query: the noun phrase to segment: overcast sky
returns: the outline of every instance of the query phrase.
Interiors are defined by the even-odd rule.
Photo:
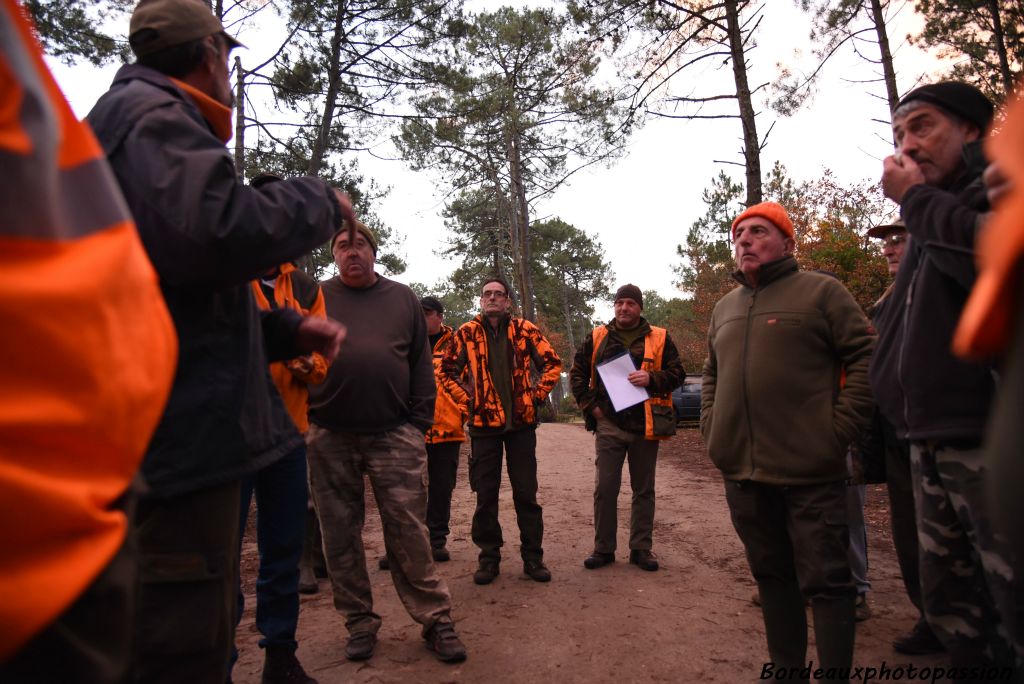
[[[742,181],[742,167],[716,164],[715,158],[740,162],[741,129],[738,119],[703,121],[652,119],[632,137],[627,155],[610,168],[595,166],[574,176],[571,183],[537,206],[534,218],[559,217],[601,241],[616,276],[611,288],[628,281],[668,298],[680,295],[673,285],[673,267],[679,263],[675,250],[691,223],[705,211],[700,194],[721,168]],[[817,97],[795,117],[780,118],[766,108],[763,91],[756,96],[758,133],[762,136],[776,120],[762,156],[762,169],[766,174],[777,159],[785,164],[795,181],[819,177],[825,167],[832,169],[841,181],[878,180],[882,158],[891,152],[887,128],[871,120],[888,118],[882,83],[853,83],[875,77],[875,69],[848,50],[843,50],[825,67]],[[403,250],[409,269],[396,280],[431,285],[450,274],[456,264],[435,255],[444,242],[442,178],[408,170],[401,161],[387,161],[362,153],[359,158],[362,173],[393,190],[380,204],[378,214],[404,237]],[[809,20],[790,0],[770,0],[757,35],[757,48],[749,54],[751,87],[775,78],[778,62],[809,68],[814,61],[808,40]],[[905,43],[905,36],[919,27],[909,7],[905,7],[889,28],[901,94],[939,68],[934,58]],[[51,60],[51,67],[77,114],[84,116],[109,83],[117,67],[98,69],[82,65],[70,69]],[[244,27],[238,37],[250,47],[239,52],[245,65],[259,63],[276,42],[264,37],[271,27]],[[731,87],[731,66],[718,64],[718,68],[688,74],[688,78],[726,85],[710,89],[724,91]],[[395,157],[387,142],[374,150],[379,157]],[[477,9],[510,3],[486,2],[473,5]],[[803,50],[803,60],[793,56],[794,50]],[[266,21],[281,25],[270,13]],[[868,55],[878,48],[869,44]]]

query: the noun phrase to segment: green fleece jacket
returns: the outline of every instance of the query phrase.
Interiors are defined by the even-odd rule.
[[[757,287],[751,288],[740,272],[733,276],[742,284],[717,302],[709,327],[708,354],[703,370],[701,428],[710,457],[726,479],[755,481],[781,485],[815,484],[847,478],[845,452],[849,443],[869,423],[873,405],[866,372],[875,340],[868,320],[849,292],[837,279],[824,274],[800,271],[793,256],[761,266]]]

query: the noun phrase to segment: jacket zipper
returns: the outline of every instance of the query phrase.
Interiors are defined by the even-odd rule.
[[[752,422],[750,412],[750,404],[747,384],[748,370],[748,353],[750,332],[752,313],[758,291],[758,288],[754,288],[748,306],[747,317],[745,329],[744,344],[742,358],[743,370],[742,377],[743,393],[748,433],[749,453],[751,464],[751,480],[755,470],[754,453],[754,438]]]
[[[900,340],[897,371],[898,382],[903,401],[903,408],[905,427],[905,433],[902,435],[903,439],[909,439],[910,426],[909,413],[909,401],[905,386],[903,369],[906,350],[906,341],[908,333],[909,312],[912,304],[917,275],[922,264],[919,260],[912,275],[907,291],[902,314],[902,334]]]

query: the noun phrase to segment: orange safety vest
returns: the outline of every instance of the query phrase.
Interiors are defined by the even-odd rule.
[[[644,357],[639,370],[644,370],[649,372],[662,370],[663,355],[667,333],[666,329],[650,325],[652,331],[644,337]],[[652,407],[661,406],[673,409],[671,393],[659,394],[649,394],[650,398],[644,402],[645,414],[645,439],[652,440],[669,439],[673,434],[655,434],[655,424]],[[596,386],[597,376],[596,365],[601,346],[608,334],[608,327],[602,325],[592,330],[593,350],[591,361],[591,372],[590,387],[592,391]]]
[[[464,423],[469,409],[460,406],[444,386],[441,379],[441,364],[454,340],[454,330],[449,326],[442,325],[443,333],[433,348],[433,362],[436,388],[437,392],[435,403],[434,420],[432,426],[426,435],[426,444],[432,444],[446,442],[460,442],[465,441]]]
[[[0,154],[5,165],[0,190],[0,317],[5,331],[0,379],[0,662],[9,658],[68,609],[105,568],[124,542],[129,521],[117,502],[131,485],[168,398],[178,357],[175,332],[151,266],[114,177],[89,127],[78,121],[46,67],[23,7],[14,0],[0,0]]]
[[[308,429],[308,384],[320,384],[325,380],[329,365],[321,354],[315,352],[309,356],[313,366],[307,373],[294,361],[269,363],[271,377],[292,419],[299,431],[305,433]],[[279,274],[275,280],[274,292],[275,308],[290,308],[305,316],[327,318],[323,294],[314,280],[299,272],[293,264],[285,263],[279,267]],[[253,280],[251,285],[257,305],[262,310],[268,310],[272,308],[261,287],[259,280]],[[305,281],[297,284],[292,279]]]

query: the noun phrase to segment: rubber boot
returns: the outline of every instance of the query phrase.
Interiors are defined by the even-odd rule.
[[[812,601],[812,609],[818,658],[821,668],[827,671],[831,669],[845,676],[821,680],[823,681],[848,682],[853,656],[856,624],[855,615],[856,595],[844,597],[823,599],[818,597]]]
[[[791,673],[806,668],[807,632],[807,622],[803,597],[796,581],[788,582],[776,580],[761,580],[758,585],[770,659],[775,665],[775,672],[784,667]],[[782,681],[806,681],[806,678],[796,676],[789,678],[783,678]]]

